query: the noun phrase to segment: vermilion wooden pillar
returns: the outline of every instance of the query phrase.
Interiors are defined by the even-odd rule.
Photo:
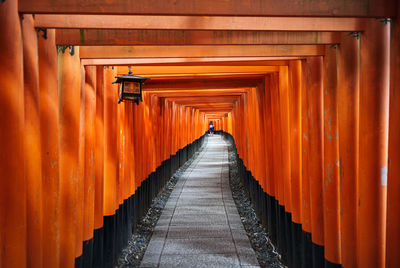
[[[260,184],[264,192],[267,193],[266,176],[268,169],[269,164],[266,159],[266,142],[265,119],[265,109],[266,111],[265,102],[265,82],[264,82],[257,86],[256,97],[256,103],[258,107],[258,118],[259,126],[258,130],[260,134],[259,139],[259,143],[257,147],[258,149],[258,154],[256,157],[258,163],[260,175]],[[229,120],[229,114],[228,112],[224,119],[224,131],[229,133],[229,126],[228,128]]]
[[[103,255],[104,230],[103,226],[104,182],[104,66],[96,66],[96,93],[95,136],[95,161],[94,180],[95,178],[94,187],[94,224],[93,222],[95,239],[93,246],[94,254]],[[93,259],[93,266],[97,267],[101,266],[103,262],[102,258],[97,257]]]
[[[103,205],[104,183],[104,66],[96,66],[96,107],[95,130],[95,176],[95,187],[94,191],[95,195],[94,214],[94,228],[97,229],[101,228],[103,225]]]
[[[291,162],[290,160],[291,168],[290,167],[291,175],[291,192],[292,196],[291,200],[292,214],[292,218],[293,222],[300,224],[302,212],[301,210],[302,194],[302,189],[301,185],[302,181],[302,176],[301,171],[302,163],[301,130],[302,132],[301,123],[301,103],[302,99],[301,96],[302,92],[301,67],[301,61],[298,60],[289,62],[289,91],[290,135],[290,154]]]
[[[281,140],[282,136],[280,124],[281,124],[280,116],[279,88],[279,78],[277,74],[273,74],[271,78],[270,90],[271,98],[271,114],[272,118],[271,122],[272,130],[272,139],[274,171],[274,175],[272,179],[275,185],[275,196],[281,206],[285,205],[284,204],[284,200],[283,181],[280,179],[283,178],[282,173],[282,153]]]
[[[310,196],[311,192],[310,187],[310,166],[309,161],[311,152],[310,147],[310,117],[309,108],[310,104],[309,97],[310,91],[308,87],[308,76],[310,72],[309,68],[309,64],[307,60],[301,60],[301,78],[302,82],[301,87],[301,117],[302,141],[301,139],[302,153],[301,157],[302,161],[302,165],[301,169],[302,175],[302,197],[301,208],[302,212],[301,217],[302,230],[300,258],[301,268],[310,267],[312,264],[312,258],[311,235],[312,230],[311,223],[311,203]]]
[[[27,221],[28,225],[27,234],[28,251],[27,260],[28,267],[42,267],[42,225],[43,221],[42,204],[42,173],[40,133],[40,119],[39,100],[40,102],[39,87],[38,56],[38,45],[37,34],[34,25],[34,21],[32,15],[25,15],[22,21],[23,47],[24,57],[24,75],[25,133],[25,171],[26,181],[29,186],[27,193]]]
[[[391,37],[391,58],[390,103],[389,128],[389,163],[388,186],[388,197],[387,206],[388,210],[387,219],[387,237],[386,260],[386,265],[388,268],[395,267],[400,267],[400,256],[399,252],[400,244],[400,163],[400,92],[400,36],[400,5],[398,2],[398,14],[397,18],[393,19]]]
[[[116,86],[111,83],[115,81],[116,72],[110,68],[104,70],[105,77],[104,82],[104,216],[112,216],[118,206],[117,201],[117,184],[118,166],[117,143],[117,100],[115,97]]]
[[[95,191],[96,153],[95,145],[96,147],[96,92],[96,66],[85,66],[85,85],[84,89],[85,99],[85,139],[84,162],[84,195],[83,228],[83,241],[87,241],[93,239],[94,222],[95,214],[94,210],[95,202]],[[90,266],[91,262],[90,258],[86,258],[85,261],[84,266]],[[83,245],[90,248],[87,250],[91,251],[92,244],[90,242],[89,245]]]
[[[292,206],[291,181],[291,169],[290,146],[290,112],[289,95],[288,66],[280,66],[279,73],[279,89],[280,111],[281,128],[282,154],[282,177],[284,189],[284,199],[285,211],[291,213],[292,209],[291,204]]]
[[[80,64],[80,105],[79,128],[79,146],[78,169],[78,175],[76,179],[76,208],[75,212],[76,214],[76,218],[74,222],[76,230],[75,243],[75,255],[76,261],[75,265],[77,268],[81,268],[82,264],[83,247],[82,243],[84,234],[84,209],[85,211],[84,202],[84,187],[85,165],[85,130],[86,132],[85,123],[85,108],[86,104],[85,83],[85,73],[84,66]],[[77,70],[76,74],[79,72]]]
[[[349,36],[347,33],[342,35],[342,41],[339,46],[338,57],[339,74],[337,99],[338,107],[339,143],[340,173],[340,177],[341,233],[341,249],[342,265],[345,267],[357,267],[357,254],[358,190],[358,176],[359,172],[358,168],[359,150],[359,94],[360,72],[360,39],[354,36]]]
[[[322,186],[323,178],[323,158],[324,154],[323,147],[323,65],[322,57],[311,57],[307,59],[307,70],[305,74],[306,78],[306,86],[308,101],[308,110],[306,112],[308,116],[309,138],[308,142],[309,148],[308,160],[310,191],[311,228],[313,247],[313,267],[320,267],[323,265],[323,260],[324,230],[323,207],[323,190]]]
[[[341,264],[340,221],[340,191],[339,170],[340,166],[339,157],[339,145],[338,110],[337,96],[338,90],[338,85],[337,81],[338,77],[338,46],[332,46],[326,48],[324,60],[324,91],[323,95],[324,107],[324,154],[323,193],[324,215],[324,242],[325,260],[330,264]]]
[[[292,216],[291,233],[291,254],[292,266],[297,267],[301,267],[302,241],[302,231],[301,227],[302,217],[302,145],[301,141],[302,139],[301,115],[302,116],[301,106],[302,102],[302,79],[301,60],[290,61],[288,66],[289,84],[289,107],[288,109],[290,121],[289,129],[290,133],[290,165],[291,201]]]
[[[60,183],[59,176],[59,107],[57,70],[58,66],[57,61],[57,49],[55,43],[55,30],[48,29],[46,39],[40,34],[38,40],[39,58],[38,62],[39,66],[40,107],[41,148],[42,168],[43,206],[43,267],[59,267],[60,247],[60,238],[59,199]]]
[[[73,49],[67,48],[64,52],[60,51],[58,55],[58,59],[60,114],[60,235],[60,265],[63,267],[73,267],[75,259],[76,235],[77,228],[76,228],[78,204],[76,198],[77,198],[78,176],[79,142],[80,116],[80,94],[81,90],[79,48],[75,46]]]
[[[27,188],[25,176],[24,163],[24,95],[23,72],[23,57],[22,36],[17,5],[17,1],[7,1],[0,4],[0,55],[0,60],[1,64],[0,71],[0,140],[1,144],[0,159],[0,206],[0,244],[3,245],[0,254],[0,265],[4,267],[25,267],[27,258],[26,250],[27,246],[27,237],[26,192]]]
[[[123,202],[124,191],[124,187],[123,187],[126,174],[126,170],[124,165],[125,147],[125,128],[124,124],[125,120],[125,102],[121,102],[117,107],[117,123],[118,125],[116,131],[117,131],[117,135],[118,161],[118,177],[117,184],[118,194],[117,198],[118,206],[122,204]]]
[[[136,190],[135,183],[135,167],[136,169],[135,161],[135,157],[133,147],[133,133],[134,129],[133,110],[133,103],[129,103],[127,112],[128,116],[128,123],[127,121],[129,131],[128,144],[127,143],[128,156],[129,156],[127,160],[128,161],[127,165],[129,165],[129,171],[130,169],[129,176],[129,181],[128,185],[129,189],[129,197],[135,193],[135,188]]]
[[[116,220],[115,213],[118,206],[118,155],[117,144],[118,134],[117,116],[118,86],[111,83],[115,81],[116,71],[111,68],[106,68],[104,72],[104,146],[104,208],[104,253],[103,251],[104,262],[106,266],[111,266],[115,253],[116,242],[115,238],[116,234]]]
[[[360,130],[359,173],[359,190],[358,253],[359,267],[385,267],[386,225],[387,172],[389,101],[390,35],[390,23],[385,23],[371,18],[366,30],[361,36],[361,64],[360,99]]]
[[[274,163],[273,136],[272,127],[271,96],[270,91],[271,93],[271,86],[270,88],[272,78],[270,77],[273,75],[268,75],[265,80],[265,115],[264,120],[265,120],[264,124],[265,128],[265,147],[268,164],[269,163],[266,176],[267,178],[266,189],[267,187],[267,192],[271,197],[275,197],[276,193],[275,194],[274,167],[275,167]],[[234,118],[232,118],[232,122],[234,125]]]

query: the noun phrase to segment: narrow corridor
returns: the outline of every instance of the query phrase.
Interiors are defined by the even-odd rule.
[[[0,243],[0,268],[100,268],[149,266],[232,266],[352,268],[391,268],[400,266],[400,0],[246,0],[134,0],[0,0]],[[207,136],[208,131],[215,131],[219,135]]]
[[[209,136],[206,145],[203,150],[186,170],[176,185],[157,224],[141,265],[143,267],[229,267],[245,267],[258,266],[258,262],[242,224],[234,202],[229,184],[229,169],[227,145],[220,135]]]

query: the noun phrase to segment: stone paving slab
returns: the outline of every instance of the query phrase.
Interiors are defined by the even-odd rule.
[[[257,259],[243,226],[232,196],[229,184],[229,169],[227,145],[219,135],[208,136],[207,145],[181,176],[170,197],[158,221],[140,267],[259,267]]]
[[[208,267],[240,267],[240,264],[237,258],[236,254],[198,254],[192,255],[188,254],[186,255],[163,255],[161,258],[159,267]]]

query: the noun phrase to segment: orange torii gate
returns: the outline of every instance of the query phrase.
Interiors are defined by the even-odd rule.
[[[397,86],[398,82],[399,7],[396,1],[292,2],[286,0],[275,3],[260,1],[178,1],[176,6],[160,1],[136,1],[134,5],[127,1],[72,1],[46,0],[30,1],[4,1],[0,6],[0,28],[4,34],[0,39],[2,69],[0,73],[2,148],[0,210],[0,242],[4,249],[0,253],[0,266],[30,266],[71,267],[83,257],[85,262],[111,262],[123,242],[122,235],[114,230],[126,228],[121,211],[132,205],[132,196],[142,193],[154,194],[149,187],[166,169],[179,166],[207,128],[209,117],[220,121],[219,128],[233,135],[247,175],[260,185],[269,212],[276,212],[276,216],[268,215],[268,226],[283,256],[288,262],[299,259],[304,264],[341,264],[346,267],[398,267],[399,221],[398,144],[399,130]],[[152,76],[144,91],[144,102],[138,106],[127,103],[116,105],[117,88],[111,84],[120,68],[105,68],[101,65],[135,65],[136,61],[150,65],[142,72]],[[103,250],[100,232],[107,243],[105,259],[91,260],[88,248]],[[96,42],[96,46],[55,49],[56,44],[82,44]],[[126,36],[139,34],[154,33],[137,44]],[[133,23],[113,23],[112,16],[125,17]],[[38,26],[47,28],[46,39],[35,34]],[[194,101],[196,97],[217,99],[214,104]],[[296,251],[297,247],[288,246],[291,241],[303,246],[305,254]],[[125,36],[121,41],[109,40],[117,33]],[[170,36],[182,30],[186,38]],[[82,14],[94,14],[91,18],[78,20]],[[106,35],[103,39],[91,37],[93,33]],[[108,25],[99,26],[99,19],[104,19]],[[214,38],[215,31],[223,31],[221,36]],[[185,73],[185,65],[195,67]],[[348,31],[361,32],[349,37]],[[253,38],[257,31],[263,37]],[[102,47],[116,44],[124,47]],[[204,67],[212,63],[220,67]],[[139,202],[147,202],[143,194]],[[65,14],[77,14],[70,19]],[[274,65],[268,60],[280,60]],[[374,17],[393,18],[379,20]]]

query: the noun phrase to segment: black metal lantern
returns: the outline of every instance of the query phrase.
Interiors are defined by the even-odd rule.
[[[125,100],[133,101],[139,104],[139,101],[142,101],[142,86],[146,80],[151,79],[146,77],[134,76],[131,71],[131,69],[129,66],[129,72],[127,75],[119,76],[116,77],[117,80],[112,83],[120,83],[119,96],[118,104],[122,101],[127,101]]]

